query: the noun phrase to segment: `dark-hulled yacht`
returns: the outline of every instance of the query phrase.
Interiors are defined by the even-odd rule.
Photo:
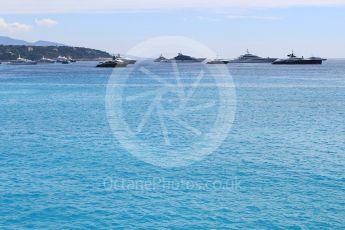
[[[303,57],[298,57],[292,52],[291,54],[287,55],[289,57],[285,59],[279,59],[273,62],[272,64],[288,65],[309,64],[322,64],[322,63],[324,59],[323,59],[319,57],[315,57],[305,58],[302,56]]]
[[[101,62],[95,67],[111,68],[116,68],[125,67],[129,64],[123,61],[118,59],[115,56],[111,59],[113,60],[103,61],[105,62]]]
[[[206,60],[206,58],[195,58],[187,55],[183,55],[180,51],[177,56],[171,59],[169,59],[165,62],[169,62],[184,63],[200,63]]]
[[[276,58],[269,58],[271,57],[263,58],[252,54],[247,50],[246,54],[242,55],[235,59],[229,61],[231,62],[228,63],[271,63],[278,59]]]

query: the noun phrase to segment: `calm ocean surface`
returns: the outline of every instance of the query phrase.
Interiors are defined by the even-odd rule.
[[[67,65],[12,66],[0,64],[0,229],[64,229],[68,228],[81,229],[108,228],[137,229],[167,228],[179,229],[345,229],[345,61],[330,60],[321,66],[273,66],[268,64],[228,65],[235,87],[227,87],[236,93],[237,105],[231,130],[224,142],[209,155],[185,167],[167,168],[149,164],[134,156],[119,142],[109,124],[106,103],[107,84],[113,70],[94,68],[95,62],[83,62]],[[157,87],[157,82],[150,82],[145,74],[132,67],[122,70],[114,70],[117,75],[132,71],[129,81],[134,87],[124,90],[132,95]],[[130,125],[140,120],[148,110],[152,97],[144,97],[130,106],[124,102],[124,116]],[[215,118],[216,109],[206,108],[202,111],[195,111],[187,120],[190,127],[198,127],[203,132],[207,132]],[[173,130],[169,137],[172,149],[189,145],[194,139],[185,135],[183,128],[171,121],[167,121],[167,131]],[[148,131],[137,136],[141,140],[150,143],[165,143],[156,117],[149,117],[148,124],[144,126]],[[178,65],[183,82],[194,82],[203,65]],[[146,68],[166,76],[167,80],[172,79],[177,69],[171,69],[169,65],[146,63]],[[218,95],[217,88],[205,87],[202,92],[196,93],[194,103],[199,104]],[[176,95],[168,95],[166,100],[162,100],[162,106],[168,111],[177,104]],[[153,153],[164,154],[159,145],[151,145]],[[204,86],[213,82],[205,71]],[[124,85],[113,85],[114,91]],[[224,79],[229,76],[218,76]]]

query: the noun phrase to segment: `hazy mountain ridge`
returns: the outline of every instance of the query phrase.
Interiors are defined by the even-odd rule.
[[[66,46],[66,45],[59,43],[47,41],[43,41],[41,40],[34,42],[28,42],[24,40],[16,39],[10,37],[4,36],[0,36],[0,45],[17,45],[34,46]]]

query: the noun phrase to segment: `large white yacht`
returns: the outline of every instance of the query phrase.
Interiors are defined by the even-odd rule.
[[[136,62],[136,60],[126,58],[122,57],[119,53],[116,57],[115,55],[115,59],[118,61],[123,62],[127,64],[135,64]]]
[[[28,60],[30,59],[21,58],[20,55],[19,56],[16,60],[13,60],[7,63],[10,65],[36,65],[37,63],[36,61]]]
[[[242,55],[235,59],[229,61],[231,62],[228,63],[271,63],[278,59],[276,58],[268,58],[270,57],[264,58],[260,57],[256,55],[251,54],[248,50],[247,50],[246,54]]]
[[[56,60],[56,62],[64,64],[68,64],[69,63],[69,59],[67,57],[63,56],[58,56]]]

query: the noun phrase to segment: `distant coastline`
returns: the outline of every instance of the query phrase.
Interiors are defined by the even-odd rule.
[[[111,57],[111,55],[107,52],[95,49],[86,48],[82,47],[60,46],[37,46],[15,45],[0,45],[0,61],[8,61],[17,59],[20,56],[27,59],[34,60],[38,60],[43,57],[48,58],[55,59],[59,56],[64,56],[72,58],[76,60],[97,60]]]

